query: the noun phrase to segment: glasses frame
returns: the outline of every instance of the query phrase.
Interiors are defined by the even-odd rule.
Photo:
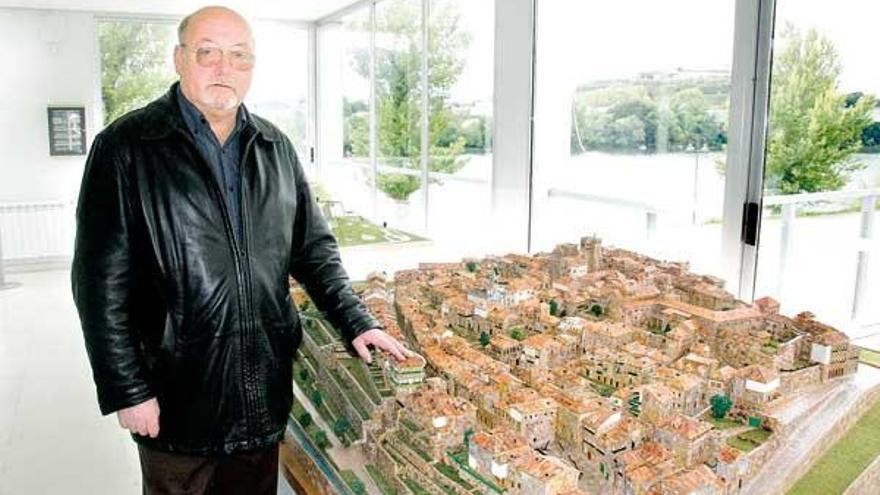
[[[256,62],[256,55],[252,52],[246,50],[236,49],[226,49],[214,46],[192,46],[186,43],[179,43],[178,46],[182,49],[189,51],[195,54],[195,61],[199,66],[207,68],[214,67],[219,63],[223,63],[224,58],[228,59],[231,67],[237,70],[244,71],[252,69]],[[216,61],[210,62],[201,60],[199,52],[201,50],[219,51],[219,57]],[[237,51],[246,55],[244,59],[237,58],[233,56]],[[204,55],[207,57],[211,53]]]

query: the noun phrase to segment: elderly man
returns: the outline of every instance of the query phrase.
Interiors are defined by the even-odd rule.
[[[145,493],[206,493],[267,494],[276,491],[278,449],[292,401],[292,358],[302,338],[302,325],[289,297],[288,275],[297,279],[358,354],[369,363],[369,345],[404,359],[413,353],[383,331],[352,290],[340,260],[336,242],[322,218],[291,143],[273,124],[248,112],[242,102],[250,86],[255,59],[251,29],[245,19],[227,8],[207,7],[188,16],[180,23],[174,61],[179,79],[162,98],[115,121],[94,139],[83,177],[77,213],[77,237],[71,280],[102,414],[116,412],[121,426],[129,430],[138,445]]]

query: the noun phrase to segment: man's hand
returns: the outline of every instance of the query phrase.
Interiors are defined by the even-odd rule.
[[[409,357],[416,356],[416,353],[408,349],[397,340],[380,329],[372,329],[363,333],[353,340],[352,345],[362,359],[369,364],[372,360],[371,353],[367,346],[371,344],[376,348],[391,354],[399,361],[402,361]]]
[[[142,403],[117,411],[117,416],[120,426],[128,430],[133,433],[154,438],[158,436],[159,432],[159,418],[160,410],[158,402],[156,398],[152,398]]]

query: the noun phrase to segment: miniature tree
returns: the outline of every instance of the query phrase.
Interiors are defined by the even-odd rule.
[[[300,379],[304,382],[308,380],[309,376],[309,372],[307,368],[304,367],[300,370],[299,375]]]
[[[333,430],[336,435],[341,438],[351,429],[351,425],[347,418],[343,417],[339,417],[336,421],[334,425]]]
[[[490,342],[491,337],[490,336],[487,332],[483,331],[480,334],[480,344],[484,349]]]
[[[361,480],[357,479],[352,479],[348,484],[352,491],[357,495],[363,495],[367,494],[365,486]]]
[[[664,327],[663,332],[665,334],[669,333],[672,329],[671,324],[667,322],[666,326]]]
[[[725,417],[732,407],[733,403],[729,396],[725,394],[717,394],[712,397],[710,401],[713,417],[716,419],[721,419]]]
[[[316,390],[313,390],[310,396],[311,400],[315,406],[316,407],[321,407],[323,398],[321,393],[319,390],[315,389]]]
[[[473,273],[475,272],[477,268],[477,264],[474,262],[467,262],[466,265],[467,270],[471,273]]]
[[[559,305],[555,299],[551,299],[549,302],[549,310],[551,315],[554,316],[559,316]]]
[[[467,428],[464,433],[464,440],[463,442],[466,447],[469,447],[470,438],[472,437],[475,432],[472,428]]]
[[[521,341],[525,339],[525,334],[522,328],[518,327],[514,328],[510,331],[510,337],[516,340]]]
[[[641,400],[639,394],[633,394],[631,398],[628,400],[629,408],[630,413],[637,418],[640,414],[641,410]]]
[[[303,428],[308,428],[312,423],[312,418],[309,412],[304,412],[299,416],[299,421]]]
[[[329,440],[326,433],[322,430],[318,430],[315,435],[315,441],[318,447],[322,449],[326,448],[329,444]]]
[[[598,304],[593,304],[590,310],[593,315],[597,317],[601,317],[604,313],[604,311],[602,307]]]

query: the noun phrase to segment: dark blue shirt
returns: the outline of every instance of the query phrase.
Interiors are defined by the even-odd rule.
[[[232,220],[238,240],[242,240],[241,203],[241,186],[239,170],[242,161],[241,150],[241,131],[248,122],[249,115],[243,104],[239,106],[235,127],[225,143],[221,145],[203,114],[185,97],[178,84],[177,89],[178,103],[184,120],[201,154],[212,170],[222,190],[227,209]]]

